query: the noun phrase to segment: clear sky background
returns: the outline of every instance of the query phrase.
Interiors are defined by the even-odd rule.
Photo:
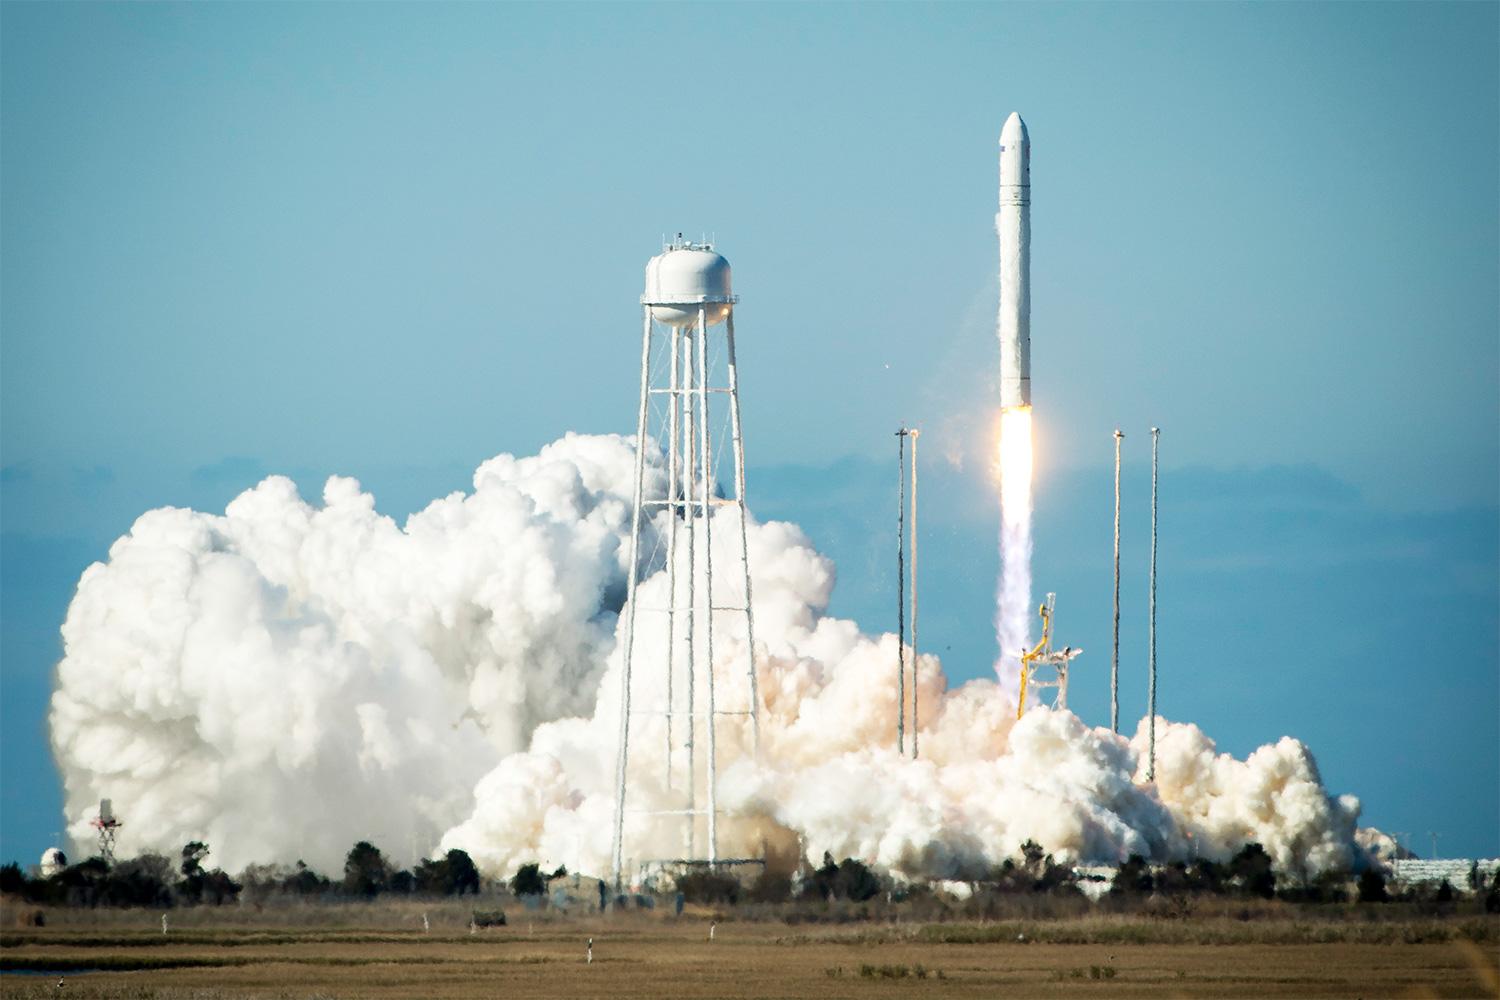
[[[0,722],[0,855],[32,862],[62,823],[44,721],[63,614],[79,573],[146,509],[168,503],[216,510],[267,472],[288,472],[315,498],[328,473],[357,475],[396,518],[457,487],[490,454],[530,452],[566,431],[633,431],[641,269],[664,233],[713,234],[735,268],[752,507],[802,523],[842,569],[834,610],[875,631],[891,628],[895,426],[924,428],[924,636],[957,680],[990,672],[997,508],[988,466],[996,404],[996,137],[1008,112],[1021,110],[1033,136],[1033,370],[1038,434],[1037,591],[1058,590],[1061,631],[1084,648],[1069,700],[1088,722],[1107,725],[1111,430],[1126,430],[1125,717],[1143,713],[1148,426],[1162,425],[1161,711],[1195,722],[1237,755],[1289,733],[1310,743],[1331,789],[1364,799],[1365,820],[1446,855],[1500,854],[1500,359],[1500,4],[739,5],[55,4],[0,4]]]

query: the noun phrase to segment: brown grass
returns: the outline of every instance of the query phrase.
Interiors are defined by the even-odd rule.
[[[574,918],[513,912],[511,926],[467,933],[469,906],[405,904],[296,909],[290,922],[239,909],[174,910],[172,933],[161,935],[158,912],[48,913],[48,927],[0,933],[0,996],[55,997],[58,972],[66,977],[64,996],[179,1000],[233,997],[819,997],[1062,997],[1495,996],[1500,918],[1311,920],[1273,909],[1244,920],[1238,914],[1176,919],[1106,913],[1028,921],[797,924],[760,920],[721,921],[710,943],[706,913],[677,920],[661,912]],[[584,964],[585,939],[594,938],[594,964]],[[424,909],[434,931],[419,930]]]

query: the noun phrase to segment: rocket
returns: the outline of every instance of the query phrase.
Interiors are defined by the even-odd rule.
[[[1030,142],[1026,126],[1018,113],[1013,112],[1004,123],[999,143],[999,211],[996,218],[999,241],[1000,283],[998,328],[1001,356],[1001,407],[1005,409],[1031,406],[1030,353],[1030,187],[1029,176]]]

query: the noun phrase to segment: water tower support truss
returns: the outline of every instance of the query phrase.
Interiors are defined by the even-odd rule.
[[[743,441],[733,307],[725,262],[723,288],[689,296],[648,272],[648,294],[644,296],[638,441],[648,442],[637,454],[630,566],[622,645],[621,709],[612,854],[613,881],[621,888],[628,862],[672,860],[718,867],[744,860],[721,858],[717,773],[726,741],[741,754],[759,752],[759,703],[749,565]],[[663,448],[665,477],[647,467],[646,447]],[[696,244],[673,244],[653,265],[681,250],[721,259]],[[663,854],[662,843],[679,837],[681,854]],[[719,475],[726,456],[734,467]]]

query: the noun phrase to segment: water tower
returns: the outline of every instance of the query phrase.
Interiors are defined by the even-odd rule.
[[[685,861],[716,866],[735,862],[719,856],[718,755],[721,737],[732,737],[758,752],[758,697],[747,546],[744,466],[730,265],[711,245],[684,241],[680,235],[647,263],[645,277],[636,470],[622,662],[621,718],[617,762],[612,868],[615,885],[620,887],[631,839],[642,840],[650,823],[680,823]],[[661,740],[663,774],[643,775],[631,769],[631,734]],[[665,568],[667,597],[657,606],[637,606],[638,584]],[[670,808],[629,809],[631,787],[646,780]],[[646,442],[659,441],[665,452],[666,478],[646,475]],[[647,657],[637,642],[649,625],[653,636],[665,636],[664,654]],[[737,544],[716,546],[721,557],[730,552],[729,565],[716,565],[714,536],[729,530]],[[728,484],[718,473],[727,434],[733,467]],[[653,551],[642,551],[648,533]]]

